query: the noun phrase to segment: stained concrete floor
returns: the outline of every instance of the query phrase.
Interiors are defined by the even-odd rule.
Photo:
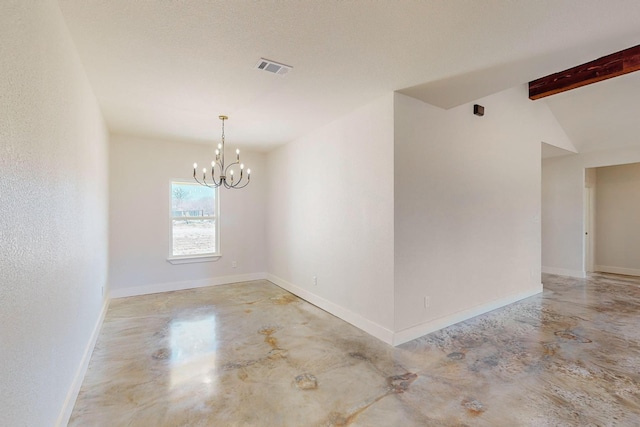
[[[636,426],[640,425],[640,278],[595,273],[587,280],[544,275],[544,293],[393,348],[270,283],[262,281],[112,300],[70,421],[69,426],[154,426]]]

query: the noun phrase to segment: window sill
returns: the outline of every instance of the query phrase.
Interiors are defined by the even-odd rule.
[[[167,260],[170,263],[175,265],[184,264],[194,263],[209,262],[214,262],[220,259],[222,255],[220,254],[210,254],[206,255],[183,256],[177,257],[168,257]]]

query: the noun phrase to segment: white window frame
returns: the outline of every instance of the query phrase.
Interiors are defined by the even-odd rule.
[[[213,219],[215,222],[216,246],[216,252],[210,253],[183,255],[173,255],[173,220],[184,217],[175,217],[173,214],[173,207],[172,203],[173,197],[173,184],[179,184],[192,185],[196,186],[200,185],[190,180],[182,179],[172,179],[169,183],[169,217],[168,224],[170,237],[167,261],[172,264],[181,264],[205,262],[217,261],[222,255],[221,251],[220,226],[220,204],[218,188],[211,188],[211,191],[214,191],[214,216],[193,217],[194,220],[208,220]]]

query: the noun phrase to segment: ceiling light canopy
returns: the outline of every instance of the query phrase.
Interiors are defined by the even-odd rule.
[[[197,163],[193,163],[193,177],[195,181],[202,185],[212,188],[223,186],[230,189],[239,189],[248,185],[250,181],[250,176],[251,170],[247,168],[246,178],[244,172],[244,164],[240,163],[240,150],[236,148],[236,161],[225,166],[225,159],[224,155],[225,151],[225,142],[224,123],[229,117],[220,114],[219,118],[222,122],[222,134],[221,141],[215,151],[215,160],[211,162],[211,168],[209,178],[211,179],[207,182],[207,168],[202,168],[202,181],[198,180],[197,175]]]

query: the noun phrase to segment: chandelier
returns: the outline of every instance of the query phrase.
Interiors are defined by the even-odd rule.
[[[211,162],[210,178],[207,182],[207,168],[202,168],[202,182],[197,178],[197,163],[193,163],[193,177],[196,182],[204,186],[215,188],[222,186],[229,189],[239,189],[248,185],[250,181],[250,169],[247,169],[245,181],[244,168],[244,164],[240,163],[240,150],[236,148],[236,161],[225,166],[225,159],[224,154],[225,150],[224,143],[225,145],[224,123],[229,117],[220,114],[219,118],[222,122],[222,134],[221,141],[215,151],[215,160]],[[237,172],[239,170],[239,177],[235,181],[234,171]]]

